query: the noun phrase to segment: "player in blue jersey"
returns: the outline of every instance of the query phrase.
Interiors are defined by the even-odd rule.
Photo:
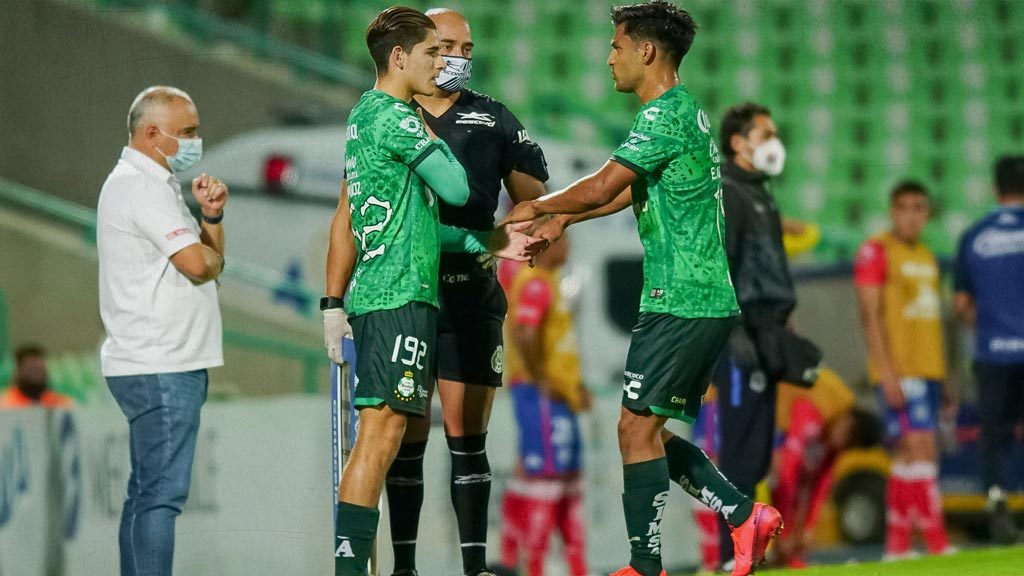
[[[960,240],[955,269],[955,310],[962,320],[976,329],[974,363],[982,428],[981,441],[983,456],[982,479],[987,490],[992,536],[997,542],[1008,543],[1016,541],[1017,531],[1007,506],[1003,483],[1003,467],[1016,425],[1024,419],[1024,155],[1001,157],[994,168],[999,207],[969,228]]]

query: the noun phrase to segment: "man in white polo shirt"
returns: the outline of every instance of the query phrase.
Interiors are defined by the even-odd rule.
[[[185,91],[156,85],[136,96],[128,115],[129,144],[104,184],[99,197],[97,232],[99,259],[100,312],[107,336],[101,350],[101,366],[110,390],[129,422],[131,471],[121,519],[119,537],[122,576],[170,575],[172,571],[175,520],[187,500],[201,407],[207,395],[207,368],[223,365],[221,320],[215,281],[224,267],[223,209],[229,193],[225,184],[205,174],[192,181],[192,191],[202,210],[202,225],[190,215],[174,173],[189,169],[201,156],[202,142],[198,136],[199,120],[195,105]]]

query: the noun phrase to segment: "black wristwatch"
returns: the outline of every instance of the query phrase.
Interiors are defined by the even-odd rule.
[[[219,224],[223,220],[224,216],[223,210],[218,216],[213,217],[209,217],[202,213],[201,216],[202,220],[207,223],[213,225]]]
[[[329,296],[325,296],[320,299],[320,307],[319,305],[321,311],[331,309],[342,308],[344,305],[344,299],[340,297]]]

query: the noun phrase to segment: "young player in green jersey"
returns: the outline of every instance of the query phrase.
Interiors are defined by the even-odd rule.
[[[464,205],[469,195],[466,174],[445,143],[437,140],[409,105],[412,95],[434,93],[437,73],[445,67],[434,23],[419,11],[398,7],[382,11],[367,29],[367,43],[378,73],[375,87],[363,95],[349,116],[342,193],[332,225],[327,267],[327,295],[321,302],[329,357],[341,363],[341,339],[353,335],[358,359],[354,403],[361,411],[359,435],[338,489],[335,553],[335,575],[364,575],[379,516],[377,506],[385,474],[397,454],[409,415],[423,417],[426,400],[435,379],[434,345],[436,333],[438,265],[441,247],[448,251],[491,252],[497,256],[526,261],[543,241],[522,234],[527,225],[507,226],[492,233],[476,233],[439,225],[436,194],[452,205]],[[347,290],[347,312],[341,305]]]
[[[613,213],[632,205],[638,221],[638,230],[644,249],[644,284],[639,316],[626,362],[618,438],[624,466],[623,502],[632,561],[614,576],[661,575],[661,521],[671,478],[733,525],[736,563],[733,575],[746,576],[763,558],[768,543],[783,525],[775,508],[749,500],[726,480],[699,448],[663,430],[668,417],[692,423],[698,411],[712,371],[739,314],[725,252],[719,153],[706,112],[679,81],[678,66],[691,45],[697,28],[690,14],[663,0],[612,9],[615,32],[608,61],[617,91],[636,93],[642,106],[626,139],[598,172],[540,200],[518,204],[505,222],[526,222],[547,214],[559,214],[534,233],[553,242],[569,224]]]

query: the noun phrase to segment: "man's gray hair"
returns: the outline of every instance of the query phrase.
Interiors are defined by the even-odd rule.
[[[429,17],[438,16],[447,14],[451,14],[459,16],[465,19],[465,18],[461,13],[456,10],[450,8],[442,7],[432,8],[424,12],[425,15]]]
[[[134,136],[136,131],[145,119],[156,106],[165,106],[171,103],[175,98],[180,98],[192,103],[191,97],[184,91],[174,87],[157,85],[147,88],[140,93],[134,100],[128,113],[127,124],[129,136]]]

